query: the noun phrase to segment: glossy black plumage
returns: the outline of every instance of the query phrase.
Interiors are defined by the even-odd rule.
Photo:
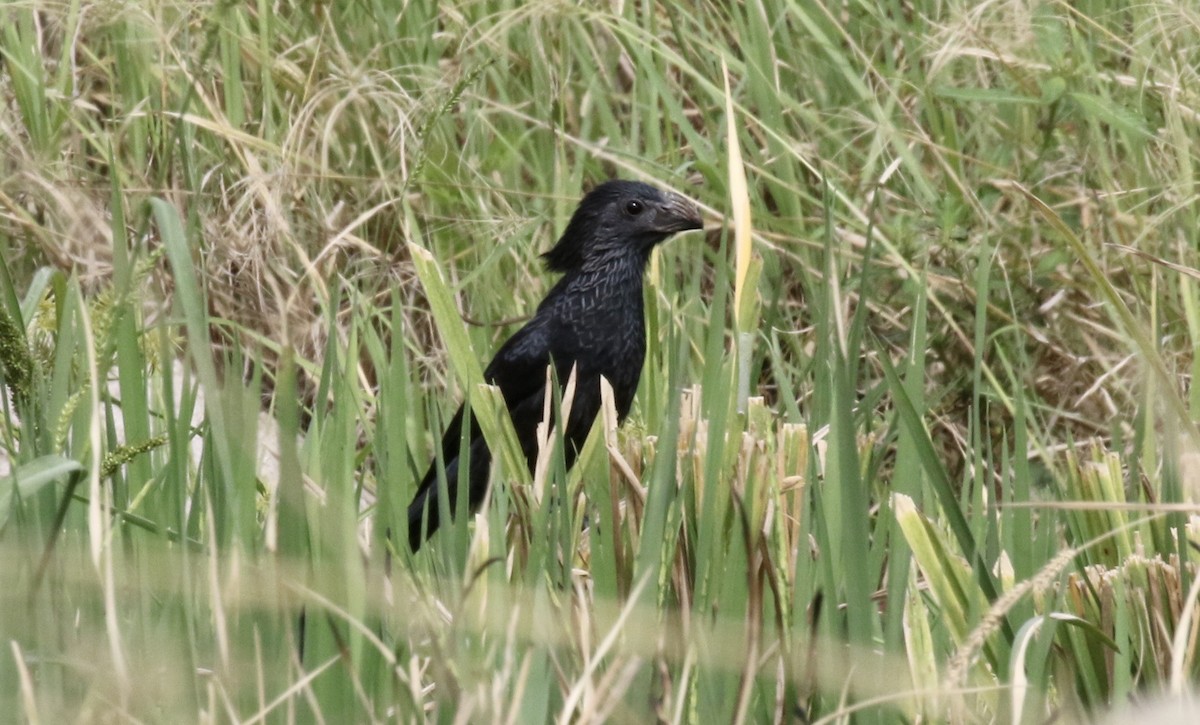
[[[570,468],[600,409],[599,376],[607,378],[613,387],[618,416],[622,422],[629,412],[644,362],[645,342],[642,277],[653,247],[677,232],[702,228],[698,210],[688,199],[638,182],[612,181],[599,185],[584,197],[558,243],[543,256],[549,269],[564,275],[540,304],[534,317],[502,346],[484,372],[485,379],[500,388],[531,471],[537,456],[536,428],[543,415],[546,366],[553,360],[558,379],[565,383],[576,365],[577,387],[564,433],[566,465]],[[415,552],[440,525],[436,457],[423,478],[408,511],[410,548]],[[475,420],[471,422],[468,505],[476,511],[486,493],[491,454]],[[441,448],[452,512],[457,499],[460,444],[462,440],[463,410],[461,406],[444,433]]]

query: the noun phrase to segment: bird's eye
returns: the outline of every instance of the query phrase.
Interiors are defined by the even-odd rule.
[[[641,214],[645,208],[644,204],[638,200],[630,200],[625,207],[625,212],[633,217]]]

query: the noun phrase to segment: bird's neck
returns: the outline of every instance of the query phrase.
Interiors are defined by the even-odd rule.
[[[638,254],[598,260],[588,260],[582,266],[569,272],[560,279],[543,304],[579,306],[581,310],[574,312],[599,317],[630,317],[628,324],[643,325],[643,302],[642,281],[646,262]]]
[[[620,306],[636,312],[637,316],[641,318],[642,306],[642,286],[646,262],[637,255],[627,255],[611,259],[588,261],[577,271],[575,280],[570,283],[573,288],[581,290],[589,289],[599,293],[599,299],[595,299],[593,303],[603,307]]]
[[[633,283],[640,287],[643,274],[650,256],[633,253],[627,253],[619,256],[608,257],[586,260],[576,273],[581,276],[591,276],[606,277],[626,283]]]

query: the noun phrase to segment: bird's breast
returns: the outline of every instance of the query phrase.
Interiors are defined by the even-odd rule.
[[[571,368],[577,366],[580,384],[597,385],[600,376],[605,377],[613,387],[618,411],[622,418],[628,411],[639,381],[646,349],[644,311],[641,286],[639,278],[636,285],[622,285],[600,280],[589,287],[580,286],[575,294],[564,296],[559,318],[560,339],[569,342],[560,349],[558,362],[560,379],[565,380]]]

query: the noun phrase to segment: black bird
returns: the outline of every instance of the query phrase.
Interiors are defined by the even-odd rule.
[[[500,388],[530,470],[534,468],[538,451],[536,429],[543,416],[546,367],[552,361],[558,380],[564,385],[576,367],[576,388],[564,434],[566,467],[571,467],[601,407],[599,377],[603,376],[612,384],[619,421],[623,422],[630,409],[643,366],[646,346],[642,280],[652,249],[673,234],[703,227],[697,207],[686,198],[642,183],[616,180],[600,184],[583,198],[558,243],[543,256],[549,271],[565,273],[540,304],[533,318],[504,343],[484,372],[484,379]],[[436,457],[425,475],[408,510],[409,543],[413,552],[440,527]],[[472,419],[469,440],[469,505],[474,512],[485,497],[491,455],[477,422]],[[457,500],[459,460],[464,412],[461,406],[442,436],[442,457],[452,512]]]

